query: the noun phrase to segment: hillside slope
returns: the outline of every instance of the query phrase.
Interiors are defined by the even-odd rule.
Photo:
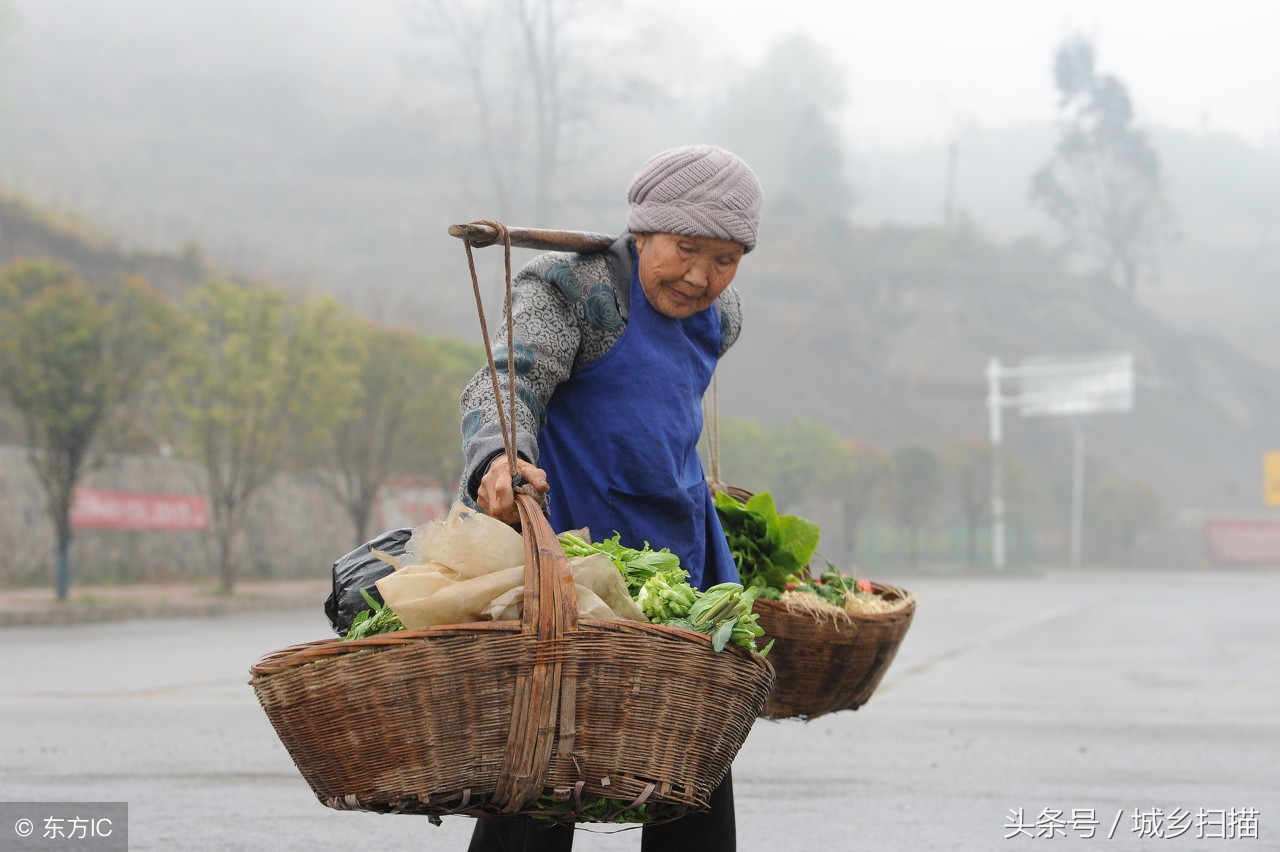
[[[209,274],[209,269],[199,249],[193,244],[177,254],[139,250],[122,251],[114,241],[83,222],[54,215],[19,198],[0,196],[0,266],[19,258],[53,258],[71,268],[86,279],[104,281],[140,275],[158,290],[172,297],[183,294]]]
[[[1100,415],[1083,422],[1090,468],[1141,478],[1157,486],[1173,510],[1260,510],[1262,453],[1280,447],[1280,372],[1248,357],[1218,336],[1180,331],[1108,285],[1064,273],[1055,257],[1029,244],[1002,250],[963,230],[880,228],[820,239],[798,226],[745,262],[740,280],[749,315],[741,342],[722,366],[720,400],[724,415],[777,421],[795,417],[819,419],[845,435],[859,437],[888,449],[912,441],[934,445],[963,434],[986,438],[988,427],[986,367],[992,357],[1008,365],[1030,357],[1129,352],[1135,356],[1137,379],[1135,410],[1127,415]],[[1069,479],[1072,423],[1060,418],[1020,418],[1005,413],[1006,446],[1049,479]],[[835,258],[822,246],[841,238]]]

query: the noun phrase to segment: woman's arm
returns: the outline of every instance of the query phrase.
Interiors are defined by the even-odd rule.
[[[556,387],[570,376],[574,369],[600,356],[615,343],[625,325],[618,311],[615,288],[607,265],[602,258],[550,253],[534,259],[513,280],[512,313],[516,331],[514,357],[508,358],[505,317],[494,332],[493,348],[504,415],[508,415],[508,360],[514,365],[516,392],[516,451],[521,458],[535,465],[538,459],[536,436],[545,420],[546,407]],[[464,390],[460,402],[465,465],[460,497],[466,501],[476,501],[497,456],[505,452],[490,373],[486,367],[476,374]],[[489,499],[508,494],[510,482],[487,488]],[[505,499],[492,507],[500,513],[506,509]]]

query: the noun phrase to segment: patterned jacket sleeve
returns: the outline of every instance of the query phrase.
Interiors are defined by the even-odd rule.
[[[556,388],[575,371],[604,355],[620,339],[628,317],[631,274],[630,235],[624,235],[607,253],[599,255],[544,254],[527,263],[512,281],[512,310],[516,340],[513,359],[508,353],[505,316],[498,323],[489,323],[504,415],[508,414],[508,361],[515,364],[517,452],[531,462],[538,463],[537,432],[545,422],[547,404]],[[487,367],[474,376],[460,398],[464,467],[458,497],[473,508],[476,487],[493,458],[505,450],[491,376]],[[736,341],[741,325],[741,307],[738,291],[730,286],[717,302],[722,328],[721,355]]]
[[[536,464],[538,457],[536,434],[545,421],[546,407],[556,387],[570,376],[572,371],[605,353],[618,339],[624,326],[607,257],[553,253],[539,256],[523,267],[512,282],[512,311],[516,340],[513,357],[506,341],[506,317],[490,326],[504,416],[508,415],[509,362],[514,364],[516,399],[517,452]],[[459,498],[471,504],[479,480],[493,458],[505,450],[491,376],[487,367],[474,376],[462,393],[460,402],[465,463]]]

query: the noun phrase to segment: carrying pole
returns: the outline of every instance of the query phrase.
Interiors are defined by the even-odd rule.
[[[590,232],[527,228],[508,226],[507,233],[512,247],[533,249],[543,251],[566,251],[585,254],[603,253],[617,240],[616,236]],[[497,229],[483,222],[472,222],[467,224],[457,224],[448,226],[448,233],[452,236],[466,241],[476,249],[492,245],[500,239]]]

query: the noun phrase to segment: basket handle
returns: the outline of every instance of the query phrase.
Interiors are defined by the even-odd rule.
[[[558,639],[578,628],[578,605],[573,577],[562,547],[536,499],[522,492],[516,492],[515,499],[520,518],[525,550],[524,596],[521,633],[535,634],[541,639]]]
[[[571,572],[563,550],[535,498],[518,491],[516,501],[521,520],[526,555],[522,634],[536,636],[532,665],[522,666],[516,677],[508,736],[492,802],[505,813],[515,814],[533,805],[545,787],[559,730],[575,728],[576,679],[564,673],[565,633],[577,629],[577,601]]]
[[[520,634],[534,638],[532,659],[516,673],[507,743],[491,803],[512,815],[532,805],[544,790],[558,731],[565,731],[565,745],[571,750],[576,711],[576,678],[564,675],[565,635],[578,629],[577,596],[567,558],[537,499],[516,487],[514,495],[525,549],[524,594]],[[471,241],[464,241],[499,419],[512,480],[517,482],[516,425],[514,369],[508,367],[508,408],[505,412],[493,353],[489,339]],[[504,246],[505,276],[505,312],[508,352],[514,352],[515,340],[512,312],[511,233],[499,222],[488,221],[480,223],[492,229]]]

